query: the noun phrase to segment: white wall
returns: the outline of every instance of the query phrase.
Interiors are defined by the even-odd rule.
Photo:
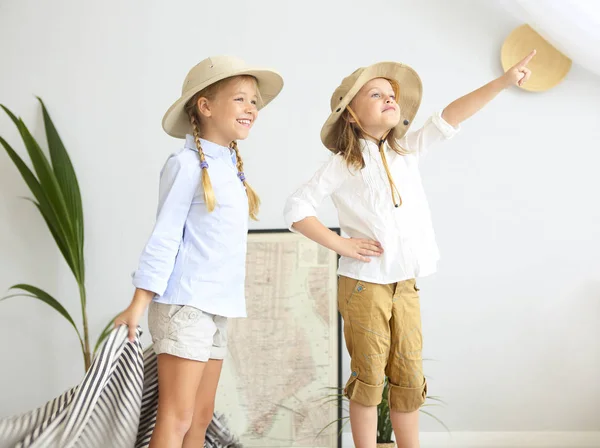
[[[155,210],[158,172],[167,155],[181,144],[161,132],[161,115],[177,96],[188,67],[210,54],[235,54],[257,64],[277,67],[287,82],[282,95],[263,112],[251,138],[242,145],[248,177],[265,202],[257,228],[281,228],[283,200],[329,156],[318,140],[320,126],[328,114],[329,96],[342,78],[357,67],[381,60],[400,60],[418,69],[424,81],[425,94],[418,122],[423,123],[428,114],[500,74],[499,51],[504,37],[518,24],[508,15],[474,0],[281,2],[115,1],[94,2],[21,0],[0,2],[0,101],[22,115],[38,136],[43,136],[40,111],[33,95],[40,95],[45,101],[73,159],[81,184],[85,209],[89,312],[94,339],[109,318],[126,305],[132,292],[129,276],[152,226]],[[543,95],[511,90],[463,126],[463,133],[434,152],[422,169],[443,256],[438,275],[421,281],[425,339],[430,392],[443,397],[450,406],[434,411],[455,431],[600,430],[600,330],[596,322],[600,311],[600,212],[599,201],[600,79],[575,66],[564,83]],[[30,299],[0,302],[0,416],[27,410],[60,393],[81,378],[82,363],[73,330],[53,310]],[[73,279],[33,205],[19,198],[30,194],[4,151],[0,151],[0,291],[19,281],[39,285],[59,297],[74,315],[80,314]],[[0,134],[24,152],[11,122],[1,114]],[[337,226],[335,211],[328,202],[320,215],[327,225]],[[425,418],[422,429],[435,431],[441,428]]]

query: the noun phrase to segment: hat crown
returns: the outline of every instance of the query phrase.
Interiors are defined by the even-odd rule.
[[[348,76],[343,79],[340,85],[336,89],[332,95],[330,103],[331,111],[335,110],[340,102],[346,95],[354,85],[356,81],[365,69],[364,67],[361,67]]]
[[[182,88],[182,95],[211,79],[219,76],[226,72],[229,72],[237,70],[242,70],[247,67],[246,63],[240,58],[232,56],[214,56],[202,60],[189,71],[184,81]]]

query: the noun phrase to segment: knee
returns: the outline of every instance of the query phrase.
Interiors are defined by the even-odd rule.
[[[194,413],[193,426],[200,429],[206,430],[211,422],[213,418],[215,404],[213,402],[205,405],[206,406],[197,407]]]
[[[161,420],[169,426],[171,430],[182,437],[189,431],[192,425],[193,420],[194,416],[194,412],[193,408],[189,409],[183,409],[173,410],[169,412],[162,416]]]

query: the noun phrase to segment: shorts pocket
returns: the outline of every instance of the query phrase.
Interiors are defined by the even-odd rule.
[[[360,294],[366,290],[366,286],[364,282],[354,279],[348,277],[340,276],[338,279],[338,309],[343,316],[345,307],[349,305],[352,299],[356,294]]]
[[[353,284],[354,283],[346,300],[346,304],[349,305],[354,300],[358,300],[361,295],[365,294],[368,288],[366,284],[359,280],[352,280]]]
[[[173,311],[169,310],[168,335],[170,336],[197,323],[202,315],[202,311],[191,306],[185,305],[184,306],[178,305],[172,305]]]

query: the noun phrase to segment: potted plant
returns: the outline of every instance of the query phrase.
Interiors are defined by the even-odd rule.
[[[0,300],[21,296],[35,298],[49,305],[66,319],[75,330],[80,344],[86,372],[89,367],[93,356],[112,328],[112,319],[106,326],[97,340],[94,350],[90,348],[85,281],[84,246],[84,227],[82,203],[77,177],[69,156],[50,117],[42,100],[37,98],[41,104],[50,158],[49,160],[21,118],[17,118],[7,107],[0,105],[18,129],[33,166],[33,172],[6,140],[0,137],[0,142],[28,186],[33,196],[31,200],[42,216],[63,257],[73,274],[78,286],[82,321],[82,332],[78,328],[73,319],[61,302],[40,288],[27,284],[16,284],[9,289],[16,292]]]
[[[384,386],[381,403],[377,407],[377,448],[391,448],[395,447],[395,442],[392,440],[393,430],[390,417],[390,412],[388,398],[389,384],[387,376],[384,381]]]

